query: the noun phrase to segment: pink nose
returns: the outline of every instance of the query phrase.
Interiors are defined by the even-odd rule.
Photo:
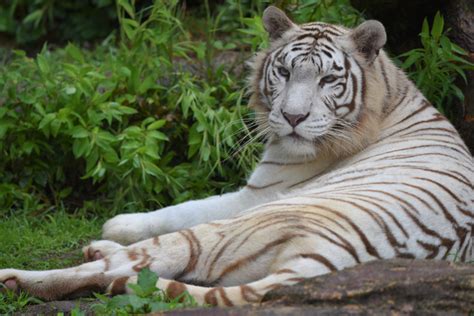
[[[282,113],[286,121],[293,127],[295,127],[302,122],[307,119],[310,113],[309,112],[305,114],[291,114],[286,112],[282,110]]]

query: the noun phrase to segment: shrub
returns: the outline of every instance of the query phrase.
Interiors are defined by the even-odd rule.
[[[119,6],[122,40],[117,47],[110,38],[93,51],[82,51],[73,45],[51,52],[45,47],[35,59],[28,58],[22,51],[16,51],[13,60],[0,70],[0,166],[2,181],[0,196],[0,206],[3,210],[24,208],[31,209],[44,208],[65,203],[70,207],[81,207],[84,200],[100,199],[102,205],[116,209],[142,210],[211,194],[223,188],[240,184],[254,158],[231,155],[243,128],[241,117],[247,113],[242,105],[243,95],[241,82],[226,72],[223,67],[212,67],[206,70],[212,74],[213,81],[205,81],[201,72],[193,73],[186,70],[195,64],[203,64],[201,41],[193,42],[177,18],[176,1],[167,1],[149,8],[145,20],[126,2]]]
[[[448,31],[444,31],[444,20],[439,11],[435,16],[431,30],[426,17],[423,23],[422,30],[420,34],[422,47],[408,51],[400,56],[404,60],[401,67],[408,72],[410,77],[416,84],[423,93],[442,113],[448,114],[452,109],[456,100],[464,101],[464,95],[455,82],[459,77],[463,79],[466,84],[467,81],[465,71],[474,69],[474,64],[470,63],[464,58],[467,54],[462,48],[451,42],[447,36]]]

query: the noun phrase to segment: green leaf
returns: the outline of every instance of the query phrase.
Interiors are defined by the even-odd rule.
[[[121,161],[120,160],[119,157],[115,151],[115,150],[110,147],[104,151],[104,152],[102,156],[106,162],[112,164],[116,164]]]
[[[80,126],[75,126],[70,132],[73,138],[85,138],[89,136],[89,133],[84,127]]]
[[[158,276],[148,268],[144,268],[139,272],[138,277],[137,284],[143,291],[145,295],[150,295],[154,293],[154,292],[158,290],[156,286],[156,285],[158,281]]]
[[[133,108],[125,106],[119,106],[119,110],[124,114],[133,115],[131,114],[136,114],[137,112],[138,111]]]
[[[116,295],[118,296],[114,296],[107,304],[110,309],[121,307],[124,307],[130,304],[130,298],[129,300],[130,295]]]
[[[152,176],[159,179],[162,174],[162,170],[153,163],[149,161],[144,161],[143,164],[145,168],[144,171],[147,174]],[[144,182],[146,182],[145,180]]]
[[[163,120],[158,120],[149,125],[148,124],[147,130],[154,130],[158,129],[162,127],[166,124],[166,120],[162,119]]]
[[[408,55],[408,56],[401,66],[403,69],[407,69],[411,67],[421,56],[421,54],[419,54],[416,52],[412,52],[412,53]]]
[[[129,78],[131,75],[131,70],[128,68],[124,66],[123,65],[120,69],[120,74],[121,74],[127,78]]]
[[[152,138],[160,140],[164,140],[166,141],[170,139],[164,134],[164,133],[156,131],[149,131],[147,135]]]
[[[128,0],[118,0],[118,2],[119,6],[123,8],[129,15],[130,17],[135,18],[134,9],[130,3],[129,4]]]
[[[200,151],[201,158],[204,162],[208,161],[211,153],[211,148],[210,150],[209,146],[205,146],[201,148],[201,153]]]
[[[143,80],[139,86],[138,90],[140,94],[144,94],[149,90],[155,87],[156,87],[155,79],[151,76],[149,76],[144,80]]]
[[[24,153],[28,154],[28,155],[32,153],[33,150],[38,151],[38,147],[35,143],[30,141],[26,141],[26,142],[22,144],[21,148]]]
[[[202,134],[198,132],[198,125],[196,122],[191,128],[189,132],[188,143],[190,145],[200,144],[202,141]]]
[[[438,11],[435,16],[431,33],[434,39],[437,40],[439,39],[443,31],[444,27],[444,20],[439,11]]]
[[[158,154],[156,146],[154,147],[148,146],[147,144],[146,148],[145,153],[150,157],[157,160],[161,157]]]
[[[427,48],[429,44],[428,39],[430,34],[428,21],[427,18],[425,18],[422,25],[422,30],[421,34],[420,34],[423,46],[423,47]]]
[[[39,129],[43,129],[46,125],[50,124],[56,117],[56,113],[49,113],[48,115],[47,113],[41,121],[38,127]]]
[[[65,49],[66,53],[71,57],[77,61],[81,63],[84,63],[84,57],[80,49],[79,49],[74,45],[70,43],[65,47]]]
[[[127,24],[123,24],[122,27],[124,31],[128,38],[128,39],[133,40],[135,37],[135,28],[134,30],[131,26]]]
[[[78,308],[77,307],[71,310],[71,316],[86,316],[86,313],[82,311]]]
[[[462,48],[456,44],[451,42],[450,41],[452,49],[456,54],[463,55],[467,55],[467,52]]]
[[[15,56],[20,57],[26,57],[27,54],[26,53],[24,50],[14,49],[13,48],[12,52]]]
[[[460,90],[457,86],[453,85],[451,87],[455,96],[461,101],[464,101],[464,95],[461,89]]]
[[[147,299],[139,297],[135,295],[129,295],[129,305],[133,308],[135,312],[141,312],[145,305],[147,305],[148,301]],[[146,312],[144,309],[143,312]]]
[[[451,68],[463,79],[466,84],[467,82],[467,77],[462,68],[454,64],[451,64]]]
[[[84,156],[87,152],[89,152],[92,146],[91,145],[88,139],[87,139],[81,138],[83,139],[76,139],[73,143],[73,145],[72,150],[75,158],[79,158]]]
[[[121,20],[121,23],[124,23],[129,25],[134,28],[139,28],[140,24],[136,21],[132,19],[126,18],[125,18]]]
[[[121,22],[121,26],[127,35],[127,36],[129,39],[133,39],[134,38],[136,33],[139,26],[139,24],[135,21],[131,19],[122,19]]]
[[[68,187],[63,189],[59,192],[58,197],[62,199],[63,199],[67,197],[72,193],[72,188],[70,187]]]
[[[43,10],[41,9],[37,9],[29,14],[23,19],[22,23],[27,24],[33,23],[33,24],[35,28],[39,26],[39,22],[40,23],[43,16]]]
[[[40,70],[43,74],[47,74],[50,73],[51,70],[47,60],[43,54],[38,54],[36,59],[37,61],[38,66]]]

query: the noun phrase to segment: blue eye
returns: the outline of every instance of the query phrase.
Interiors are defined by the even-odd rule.
[[[277,70],[279,74],[287,80],[289,79],[290,75],[290,73],[286,68],[282,67],[278,67]]]

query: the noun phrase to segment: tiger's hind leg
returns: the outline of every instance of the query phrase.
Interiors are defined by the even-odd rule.
[[[303,258],[299,257],[284,264],[273,273],[259,280],[245,284],[235,286],[221,287],[207,287],[191,285],[176,281],[160,278],[156,284],[157,288],[164,290],[168,296],[172,299],[176,298],[187,292],[195,299],[198,304],[206,304],[214,306],[236,306],[248,304],[259,303],[265,294],[271,290],[284,286],[290,286],[302,281],[305,279],[329,272],[327,268],[319,262],[309,258]],[[131,284],[136,284],[137,280],[137,276],[115,279],[108,288],[107,292],[113,295],[128,293],[133,293],[133,290],[126,285]]]

